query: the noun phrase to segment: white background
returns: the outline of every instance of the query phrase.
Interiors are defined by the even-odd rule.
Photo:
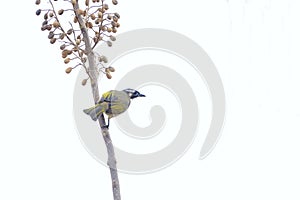
[[[300,30],[300,2],[296,0],[242,0],[180,1],[176,0],[152,1],[130,0],[120,2],[117,8],[122,18],[120,32],[141,28],[163,28],[173,30],[186,35],[201,45],[213,60],[217,67],[224,84],[227,101],[226,121],[221,138],[213,152],[204,160],[198,161],[198,156],[203,136],[199,136],[192,147],[183,158],[167,169],[153,174],[143,175],[120,174],[121,192],[124,200],[129,199],[203,199],[207,200],[230,199],[284,199],[295,200],[300,198],[299,188],[300,172],[299,156],[300,148],[299,126],[300,116],[299,74]],[[76,77],[76,72],[66,76],[58,47],[50,46],[46,33],[40,31],[41,19],[35,16],[36,7],[33,1],[2,2],[1,17],[1,34],[2,57],[0,85],[1,96],[0,157],[0,199],[10,200],[23,199],[112,199],[110,177],[107,169],[93,159],[84,149],[77,135],[72,114],[73,88]]]

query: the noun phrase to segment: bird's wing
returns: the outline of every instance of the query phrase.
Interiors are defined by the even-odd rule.
[[[105,92],[102,96],[99,102],[99,103],[106,102],[113,102],[118,100],[118,99],[117,95],[114,95],[115,92],[111,90],[112,91]]]

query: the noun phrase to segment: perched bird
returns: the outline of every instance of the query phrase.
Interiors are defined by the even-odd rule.
[[[90,108],[86,109],[83,110],[83,112],[89,115],[95,122],[101,114],[104,113],[108,116],[108,123],[107,127],[108,129],[109,125],[110,118],[114,117],[126,111],[131,103],[131,99],[133,99],[139,97],[145,97],[145,95],[141,94],[137,91],[133,89],[128,88],[121,91],[116,90],[112,90],[104,93],[101,98],[99,102],[94,106]]]

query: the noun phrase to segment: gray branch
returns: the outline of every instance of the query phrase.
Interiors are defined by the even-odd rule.
[[[89,66],[88,70],[89,76],[91,80],[91,85],[95,104],[99,101],[100,97],[99,94],[98,85],[98,81],[99,73],[97,69],[96,59],[96,55],[93,51],[89,37],[87,28],[85,24],[85,22],[81,15],[78,14],[77,11],[79,9],[78,0],[77,0],[75,5],[73,5],[75,14],[77,17],[83,37],[83,38],[85,45],[85,52],[87,55]],[[112,183],[112,187],[114,200],[121,200],[119,182],[117,169],[116,165],[116,161],[114,149],[111,138],[109,132],[110,131],[106,128],[102,128],[106,126],[106,124],[103,114],[99,117],[98,121],[101,128],[102,135],[106,145],[108,155],[108,159],[107,164],[109,166],[110,170],[111,177]]]

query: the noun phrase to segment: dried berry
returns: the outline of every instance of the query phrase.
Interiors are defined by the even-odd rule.
[[[93,14],[90,16],[92,20],[95,20],[96,18],[97,17]]]
[[[109,8],[108,4],[104,4],[103,7],[105,10],[108,10]]]
[[[113,21],[118,22],[118,20],[118,19],[120,19],[115,16],[113,16]]]
[[[72,60],[70,58],[66,58],[64,61],[65,64],[67,64]]]
[[[62,10],[61,8],[58,12],[59,15],[62,15],[64,12],[63,8]]]
[[[65,49],[66,45],[64,44],[60,46],[60,49],[63,50]]]
[[[81,84],[84,86],[85,86],[88,80],[89,79],[83,79]]]
[[[115,68],[114,68],[110,66],[109,68],[108,66],[108,70],[111,72],[115,72]]]
[[[82,9],[78,9],[77,12],[79,15],[84,15],[84,11]]]
[[[46,21],[43,22],[42,25],[43,26],[47,25],[48,23],[47,19]]]
[[[93,38],[94,43],[97,43],[98,42],[98,38],[96,37]]]
[[[114,13],[115,16],[120,19],[120,15],[118,13]]]
[[[71,35],[73,33],[73,29],[69,29],[67,32],[68,35]]]
[[[88,22],[87,25],[88,28],[93,28],[93,24],[90,22]]]
[[[65,71],[68,75],[72,70],[72,67],[68,67]]]
[[[54,32],[52,30],[50,33],[49,31],[48,38],[49,39],[55,38],[54,37]]]
[[[116,0],[112,0],[112,3],[115,5],[119,4],[118,3],[118,1]]]
[[[105,13],[105,11],[106,11],[104,7],[103,7],[99,9],[100,12]]]
[[[112,75],[108,72],[107,71],[106,76],[109,80],[110,79],[112,78]]]
[[[110,37],[111,42],[112,41],[116,41],[116,37],[112,35]]]
[[[73,22],[76,23],[78,22],[78,20],[76,16],[75,15]]]
[[[52,25],[50,24],[51,25],[47,25],[47,29],[49,32],[52,28]]]
[[[85,0],[85,5],[88,6],[89,6],[89,0]]]
[[[47,20],[48,18],[48,13],[45,13],[44,15],[44,19]]]
[[[76,39],[76,45],[80,45],[81,41],[80,39]]]
[[[39,9],[36,11],[36,15],[38,15],[38,17],[41,13],[41,9]]]
[[[62,51],[62,57],[65,58],[69,55],[69,50],[66,49]]]
[[[108,61],[108,60],[106,56],[100,56],[101,60],[105,63],[109,62]]]
[[[51,18],[54,16],[53,12],[50,12],[49,15]]]
[[[109,47],[113,46],[112,45],[112,42],[110,41],[108,41],[106,42]]]
[[[62,52],[62,58],[66,58],[68,55],[67,54]]]
[[[62,32],[59,37],[59,39],[63,40],[65,36],[64,32],[63,34]]]
[[[61,24],[57,21],[54,21],[53,23],[53,27],[58,28],[60,25]]]
[[[117,23],[114,21],[112,21],[111,24],[113,27],[117,27]]]
[[[56,38],[52,38],[50,41],[51,44],[54,44],[56,42]]]
[[[35,4],[38,5],[42,2],[40,0],[36,0]]]
[[[102,20],[98,19],[95,21],[95,24],[99,24],[101,21]]]

